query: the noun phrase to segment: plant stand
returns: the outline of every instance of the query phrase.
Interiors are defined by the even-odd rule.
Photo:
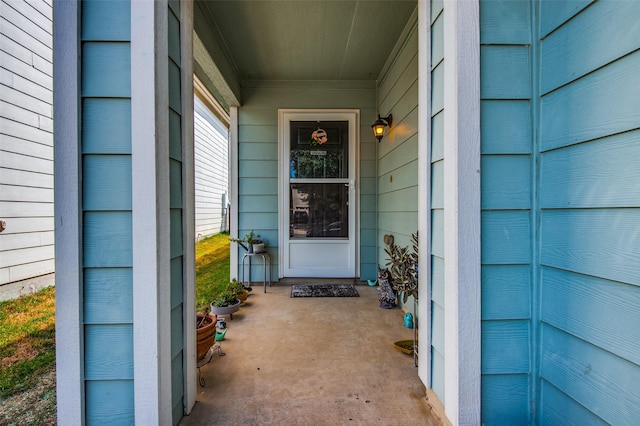
[[[219,356],[223,356],[226,354],[222,350],[221,346],[222,346],[220,342],[216,342],[209,350],[206,354],[202,360],[198,361],[197,365],[198,373],[198,381],[201,387],[205,387],[205,380],[201,374],[201,367],[211,362],[211,361],[216,350],[217,350]]]
[[[417,313],[418,303],[414,296],[414,306],[413,323],[414,321],[413,328],[413,344],[414,366],[418,368],[418,318],[416,314]]]
[[[245,270],[245,259],[249,258],[248,259],[248,286],[251,286],[251,261],[252,257],[259,256],[262,258],[263,264],[263,281],[264,293],[266,293],[266,288],[267,278],[268,276],[269,287],[271,287],[271,269],[270,256],[268,252],[264,251],[259,253],[253,253],[245,252],[242,259],[242,280],[243,286],[245,282],[244,278]]]

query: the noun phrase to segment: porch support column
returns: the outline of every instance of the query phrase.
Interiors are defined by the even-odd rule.
[[[133,324],[134,400],[135,422],[139,424],[169,424],[171,417],[171,361],[168,349],[171,345],[170,332],[170,260],[169,173],[168,88],[167,6],[165,2],[145,2],[131,1],[131,100],[132,134],[132,222],[133,266]]]
[[[480,295],[480,93],[479,30],[479,0],[453,0],[444,2],[444,51],[445,63],[444,84],[444,218],[445,288],[444,338],[445,356],[445,413],[453,425],[480,425],[480,356]]]

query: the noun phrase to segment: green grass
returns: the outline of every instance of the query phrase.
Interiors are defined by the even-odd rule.
[[[199,241],[196,245],[196,308],[198,312],[203,312],[209,305],[214,300],[226,289],[229,282],[230,272],[230,245],[228,233],[223,233]]]
[[[25,296],[15,300],[0,302],[0,367],[0,397],[5,398],[32,387],[38,380],[38,375],[55,366],[55,289],[52,286],[33,295]]]
[[[55,425],[56,404],[55,387],[55,287],[50,287],[33,295],[25,296],[15,300],[0,302],[0,401],[11,398],[6,404],[0,404],[0,424],[33,425]],[[196,244],[196,299],[198,311],[202,311],[222,292],[228,287],[230,272],[230,246],[228,232],[204,239]]]

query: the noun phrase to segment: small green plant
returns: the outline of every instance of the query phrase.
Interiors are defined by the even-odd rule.
[[[229,284],[228,291],[234,293],[236,296],[240,294],[244,291],[244,287],[243,284],[235,279],[233,279]]]
[[[213,307],[224,307],[232,305],[236,303],[238,299],[237,300],[237,295],[234,291],[228,290],[221,294],[218,298],[213,301]]]
[[[248,233],[244,237],[240,239],[231,237],[229,239],[231,242],[235,242],[242,246],[244,250],[249,251],[249,247],[255,244],[260,244],[264,242],[259,234],[256,234],[253,229]]]
[[[418,231],[411,236],[412,248],[414,250],[410,252],[408,247],[402,247],[395,245],[392,238],[385,239],[385,251],[389,257],[386,266],[389,266],[390,273],[393,280],[392,287],[398,294],[403,296],[402,302],[406,303],[409,296],[413,296],[416,301],[418,300]]]

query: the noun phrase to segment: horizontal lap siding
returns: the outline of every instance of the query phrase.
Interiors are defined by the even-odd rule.
[[[328,109],[353,108],[360,109],[360,211],[360,250],[361,256],[360,271],[362,279],[374,279],[377,273],[375,259],[367,253],[376,248],[375,233],[375,205],[370,198],[376,194],[375,168],[371,166],[375,159],[375,147],[370,125],[375,119],[375,88],[371,87],[351,88],[310,81],[307,85],[297,85],[293,88],[283,84],[268,84],[243,88],[243,104],[238,113],[238,202],[237,211],[239,216],[238,233],[241,237],[253,229],[266,240],[271,259],[271,277],[274,281],[279,277],[278,262],[279,254],[278,221],[278,108],[299,108]],[[261,262],[252,262],[252,276],[261,278],[263,271]],[[239,262],[237,270],[241,270]]]
[[[176,425],[184,414],[184,367],[183,363],[184,335],[183,313],[184,307],[184,282],[183,231],[184,227],[183,202],[183,176],[182,103],[181,52],[180,9],[179,2],[169,2],[167,11],[168,23],[168,85],[169,107],[167,114],[169,121],[169,173],[170,185],[169,189],[170,245],[170,295],[171,313],[170,324],[171,358],[171,386],[172,424]]]
[[[443,31],[444,20],[442,3],[432,2],[431,7],[431,85],[432,89],[431,108],[431,156],[429,160],[431,167],[430,216],[431,275],[430,279],[431,285],[430,305],[431,317],[431,340],[429,349],[431,353],[431,381],[429,385],[442,403],[446,405],[444,376],[445,364],[444,337],[444,295],[445,291],[444,274],[445,265],[444,252],[444,134],[443,126],[444,116],[444,71],[445,67]]]
[[[132,423],[134,418],[133,401],[133,305],[132,259],[131,138],[130,35],[129,2],[112,3],[85,1],[82,5],[82,84],[82,170],[83,252],[84,360],[86,415],[87,424],[110,422],[121,423]]]
[[[228,188],[228,130],[213,114],[197,96],[194,100],[195,104],[194,134],[195,164],[195,197],[196,235],[198,239],[227,230],[226,199]]]
[[[528,424],[531,418],[530,412],[532,359],[532,242],[533,229],[531,216],[533,175],[532,152],[533,137],[531,105],[532,87],[531,66],[531,17],[529,1],[487,0],[480,2],[481,64],[481,145],[482,327],[482,352],[481,356],[482,382],[482,420],[485,425],[508,424]]]
[[[391,61],[391,65],[381,77],[378,83],[377,96],[378,100],[377,111],[382,117],[393,114],[393,122],[386,135],[379,144],[377,152],[377,226],[377,255],[372,261],[383,267],[387,261],[382,237],[387,234],[395,236],[395,243],[404,246],[410,245],[410,235],[417,231],[417,186],[418,166],[417,153],[418,149],[417,136],[418,116],[417,112],[418,40],[417,21],[408,23],[405,38],[398,41],[398,51]]]
[[[559,11],[557,5],[543,2],[540,10],[542,35],[541,50],[540,218],[541,308],[541,393],[540,420],[549,424],[564,421],[568,412],[577,424],[634,424],[640,416],[640,338],[637,325],[640,321],[640,279],[637,271],[640,260],[640,67],[640,2],[579,1]]]
[[[53,158],[52,35],[52,10],[51,5],[17,1],[1,1],[0,6],[0,219],[6,221],[8,227],[0,235],[0,285],[54,272],[53,239]],[[24,226],[25,221],[37,220],[42,225],[35,229]]]

